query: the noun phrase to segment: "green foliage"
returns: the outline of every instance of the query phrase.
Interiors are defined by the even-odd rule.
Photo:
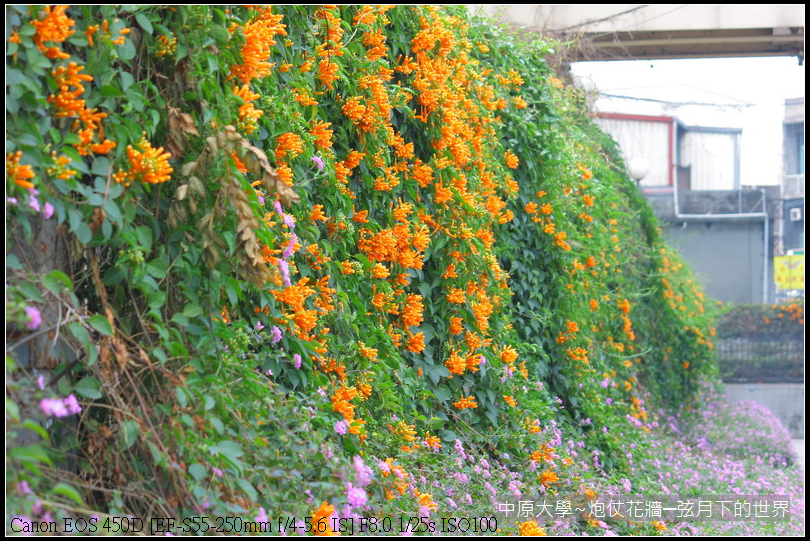
[[[623,446],[654,426],[651,406],[691,403],[702,380],[715,376],[709,325],[698,286],[662,242],[651,211],[625,173],[611,142],[590,124],[577,92],[555,77],[545,62],[557,44],[519,40],[458,8],[418,7],[220,7],[216,6],[142,6],[8,7],[6,134],[7,210],[7,352],[8,488],[17,493],[7,513],[36,517],[38,497],[55,516],[147,517],[329,515],[330,505],[346,505],[349,480],[369,493],[365,513],[414,514],[435,504],[433,476],[460,490],[467,485],[445,470],[450,451],[503,465],[502,472],[539,471],[520,482],[523,493],[554,491],[566,482],[603,487],[630,468]],[[492,491],[482,479],[473,479],[468,498],[484,502]],[[596,460],[594,464],[573,450],[577,441]],[[457,473],[477,476],[471,458]],[[484,503],[469,504],[469,513],[487,513]],[[514,490],[502,475],[501,491]]]

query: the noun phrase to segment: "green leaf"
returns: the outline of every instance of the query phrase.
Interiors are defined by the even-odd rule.
[[[135,19],[141,27],[147,34],[152,35],[154,30],[151,22],[147,15],[141,12],[137,12],[135,15]]]
[[[198,304],[190,303],[183,309],[183,314],[188,317],[196,317],[200,315],[202,311]]]
[[[9,449],[8,454],[9,457],[22,462],[37,463],[41,463],[49,465],[53,465],[52,459],[46,449],[38,444],[21,447],[16,447]]]
[[[73,390],[86,398],[93,400],[101,398],[102,394],[100,390],[101,386],[101,382],[93,376],[87,376],[78,382],[73,386]]]
[[[123,91],[116,87],[111,85],[105,85],[100,88],[100,92],[102,97],[106,98],[111,97],[121,97],[125,95]]]
[[[149,227],[145,226],[138,226],[135,231],[139,244],[147,251],[151,250],[153,240],[152,231]]]
[[[88,323],[100,333],[106,336],[112,336],[113,332],[112,328],[107,318],[99,314],[97,314],[92,316],[88,319]]]
[[[251,500],[255,501],[258,496],[257,492],[253,486],[250,482],[242,478],[237,478],[236,483],[248,497],[250,501]]]
[[[119,446],[122,451],[129,449],[136,441],[138,436],[139,428],[138,424],[132,420],[121,423],[119,431]]]
[[[86,346],[90,346],[90,340],[89,335],[82,323],[78,322],[70,322],[67,326],[73,336],[81,343]]]
[[[61,495],[66,497],[72,500],[79,505],[83,506],[84,504],[81,496],[77,490],[71,486],[65,483],[61,482],[56,485],[51,491],[52,493]]]
[[[188,468],[188,472],[196,481],[200,482],[207,477],[208,473],[205,467],[198,463],[192,463]]]
[[[168,266],[166,262],[162,259],[156,258],[147,264],[146,268],[148,273],[156,278],[161,279],[165,278],[168,270]]]
[[[27,282],[21,282],[17,287],[27,298],[35,302],[44,302],[40,292],[39,288]]]

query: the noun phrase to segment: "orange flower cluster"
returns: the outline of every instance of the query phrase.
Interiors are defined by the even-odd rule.
[[[520,523],[520,536],[547,536],[545,529],[539,526],[536,521],[531,520]]]
[[[312,515],[312,530],[315,536],[333,536],[338,535],[331,529],[332,522],[331,518],[335,512],[334,506],[324,501]]]
[[[128,171],[119,170],[113,177],[117,183],[124,183],[127,187],[133,182],[139,181],[150,184],[157,184],[170,180],[173,169],[167,161],[172,157],[170,153],[164,151],[164,147],[153,148],[144,133],[136,149],[128,144],[127,151],[127,156],[130,167]]]
[[[454,407],[459,410],[468,409],[474,409],[478,407],[478,406],[473,395],[468,397],[463,397],[458,401],[453,403]]]
[[[65,13],[69,6],[63,5],[53,7],[49,6],[45,6],[38,19],[31,20],[30,24],[36,29],[33,39],[39,50],[45,54],[45,56],[51,59],[67,59],[71,57],[57,46],[67,40],[76,31],[72,29],[76,22],[69,18]],[[45,42],[57,44],[56,46],[48,47]]]
[[[261,110],[257,110],[252,102],[260,98],[259,94],[252,92],[248,84],[243,84],[242,87],[233,86],[233,94],[242,99],[245,103],[239,106],[238,115],[237,128],[246,135],[252,134],[258,127],[258,120],[265,112]]]
[[[18,151],[6,155],[6,167],[7,177],[19,186],[30,190],[35,187],[31,181],[36,177],[30,165],[20,165],[19,162],[22,156],[22,151]]]
[[[86,91],[83,82],[93,82],[92,76],[80,72],[85,68],[72,62],[65,66],[60,66],[52,71],[51,75],[59,87],[59,93],[51,95],[46,100],[56,108],[55,118],[76,118],[71,129],[77,131],[80,142],[74,146],[81,155],[85,156],[91,153],[106,154],[115,147],[115,143],[105,138],[101,121],[107,117],[107,113],[100,112],[96,109],[91,110],[86,107],[84,99],[78,98]]]
[[[260,79],[270,74],[274,64],[267,61],[270,56],[272,48],[276,45],[275,36],[280,35],[286,35],[286,25],[281,23],[283,15],[274,15],[269,7],[260,7],[256,18],[245,23],[241,30],[245,40],[240,52],[242,60],[242,64],[236,64],[231,67],[231,77],[239,79],[243,84],[248,84],[254,79]],[[229,29],[233,35],[241,28],[235,24]]]

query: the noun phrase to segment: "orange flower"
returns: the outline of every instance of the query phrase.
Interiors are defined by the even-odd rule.
[[[505,154],[505,158],[507,167],[511,169],[516,169],[519,164],[519,160],[517,156],[510,151],[508,149]]]
[[[458,401],[453,404],[455,408],[461,410],[470,408],[473,409],[478,407],[473,396],[463,397]]]
[[[133,148],[131,144],[127,146],[127,155],[130,168],[125,174],[122,170],[115,176],[116,182],[123,182],[127,185],[134,181],[139,181],[151,184],[161,183],[170,180],[173,169],[167,161],[172,157],[170,153],[164,151],[163,146],[155,150],[146,138],[144,133],[137,149]]]
[[[465,302],[465,295],[464,290],[456,288],[451,288],[451,291],[447,295],[447,301],[451,303],[464,304]]]
[[[30,165],[19,165],[19,162],[22,156],[22,152],[18,150],[17,152],[8,154],[6,158],[6,165],[7,177],[12,180],[15,184],[27,189],[33,189],[34,185],[29,181],[36,177]]]
[[[255,20],[246,22],[242,30],[245,42],[241,50],[242,63],[231,66],[231,76],[240,80],[245,84],[256,78],[260,79],[270,74],[273,64],[267,62],[271,55],[271,49],[276,44],[275,35],[287,35],[285,29],[286,25],[280,23],[284,15],[273,15],[269,8],[261,11],[259,17]],[[234,25],[231,29],[231,33],[235,33],[238,26]]]
[[[423,332],[420,332],[408,338],[405,348],[408,351],[416,353],[421,353],[425,349],[424,336]],[[420,370],[420,377],[421,375],[421,367]]]
[[[559,478],[555,472],[550,468],[538,476],[540,481],[543,485],[548,487],[550,485],[558,482]]]
[[[463,332],[462,322],[462,318],[458,317],[451,317],[450,322],[450,332],[453,334],[459,334]]]
[[[372,269],[372,277],[376,279],[380,279],[387,278],[390,274],[389,270],[383,265],[378,262]]]
[[[39,17],[29,22],[36,30],[33,39],[39,50],[45,53],[45,56],[52,59],[59,58],[65,59],[70,58],[68,54],[64,53],[57,47],[48,48],[44,42],[50,42],[58,44],[64,42],[75,32],[72,28],[76,23],[71,18],[65,15],[65,13],[69,6],[64,5],[62,6],[57,6],[52,9],[51,6],[45,6],[44,11],[44,17],[40,11]]]
[[[547,536],[545,529],[539,526],[536,521],[532,520],[531,521],[527,521],[520,524],[520,536]]]
[[[542,205],[540,209],[541,213],[545,215],[549,215],[553,212],[553,208],[551,204],[547,203],[543,205]]]
[[[368,223],[369,221],[367,217],[368,217],[368,210],[364,210],[359,212],[355,212],[355,213],[352,219],[354,222],[361,223]]]
[[[516,407],[517,403],[515,399],[511,396],[507,395],[503,395],[503,397],[507,404],[511,407]]]
[[[444,364],[450,372],[451,374],[462,375],[467,368],[467,361],[456,352],[454,351],[447,359]]]
[[[310,133],[315,139],[314,143],[316,147],[326,150],[332,148],[332,140],[333,130],[328,129],[332,123],[319,121],[312,126]]]
[[[237,127],[246,134],[252,134],[258,127],[258,119],[265,113],[261,110],[257,110],[251,102],[259,98],[259,94],[255,93],[250,90],[249,85],[245,84],[240,88],[234,86],[232,90],[234,95],[239,97],[246,102],[239,106],[238,115]]]
[[[310,218],[313,222],[320,221],[327,221],[328,217],[324,214],[323,210],[324,206],[320,204],[315,204],[312,211],[310,214]]]
[[[313,514],[312,518],[313,534],[320,536],[334,536],[335,532],[331,528],[331,518],[335,512],[334,506],[324,501]]]
[[[332,83],[338,79],[337,73],[339,66],[328,59],[324,59],[320,61],[318,68],[318,78],[324,86],[330,90],[334,88]]]
[[[303,153],[303,143],[301,137],[296,134],[289,132],[277,136],[275,154],[278,160],[285,158],[289,152],[292,158]]]

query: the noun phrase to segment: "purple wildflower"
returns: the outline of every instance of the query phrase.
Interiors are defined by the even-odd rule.
[[[53,215],[55,211],[55,210],[52,204],[48,202],[45,202],[43,212],[45,219],[50,219]]]
[[[28,320],[25,324],[25,328],[28,330],[35,330],[41,325],[42,321],[41,312],[35,306],[29,306],[24,309],[27,316],[28,316]]]
[[[337,433],[341,435],[345,435],[348,433],[349,425],[348,421],[344,419],[340,421],[335,424],[334,429]]]
[[[46,398],[40,401],[39,406],[40,410],[47,416],[53,416],[59,418],[68,416],[69,414],[68,410],[64,402],[60,399]]]
[[[41,210],[40,202],[39,201],[35,196],[31,195],[29,199],[29,207],[35,211],[36,212],[40,212]]]
[[[276,343],[280,342],[282,339],[282,333],[281,329],[277,326],[274,325],[271,331],[271,342],[275,344]]]
[[[319,157],[317,156],[313,156],[311,160],[315,164],[319,171],[322,171],[324,168],[324,164],[323,160]]]
[[[294,360],[294,366],[296,369],[300,369],[302,364],[302,358],[300,354],[294,354],[293,358]]]
[[[67,409],[69,414],[76,414],[81,413],[82,409],[77,400],[75,396],[72,394],[64,399],[63,403]]]
[[[289,264],[283,259],[279,261],[279,269],[282,275],[283,282],[286,287],[290,287],[291,283],[289,271]]]
[[[363,507],[367,502],[367,495],[364,489],[357,487],[353,486],[352,483],[348,483],[346,487],[347,499],[349,504],[353,507]]]
[[[212,467],[213,474],[218,478],[223,478],[224,474],[224,472],[220,469],[216,467]]]
[[[40,374],[37,378],[37,385],[41,391],[45,389],[45,385],[44,376]]]

